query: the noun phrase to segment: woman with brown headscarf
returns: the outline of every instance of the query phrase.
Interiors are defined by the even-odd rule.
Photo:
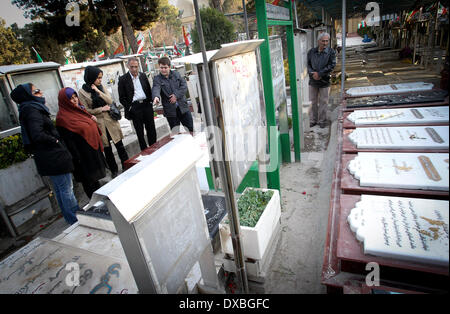
[[[105,176],[105,160],[102,153],[103,149],[101,134],[96,122],[96,118],[86,111],[85,107],[80,103],[76,92],[71,88],[64,88],[59,92],[58,99],[59,110],[56,119],[56,124],[58,131],[63,139],[72,155],[75,169],[73,173],[75,180],[82,183],[86,195],[90,198],[95,190],[100,188],[99,180]]]

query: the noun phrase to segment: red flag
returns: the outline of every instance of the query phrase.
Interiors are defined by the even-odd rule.
[[[186,27],[182,26],[183,35],[186,46],[189,46],[190,44],[189,40],[186,33],[185,28]]]
[[[124,52],[125,48],[124,50],[124,47],[123,43],[121,43],[118,48],[114,51],[113,55],[114,55]]]
[[[273,5],[277,6],[280,0],[274,0],[272,4]]]

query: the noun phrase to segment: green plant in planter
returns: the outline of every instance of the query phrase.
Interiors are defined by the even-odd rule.
[[[18,163],[24,161],[30,157],[31,155],[25,151],[22,143],[22,139],[20,134],[10,136],[0,139],[0,169],[4,169],[7,168],[13,164]]]
[[[247,189],[240,197],[237,202],[239,214],[240,224],[242,226],[251,227],[251,228],[255,227],[259,219],[270,200],[273,195],[273,191],[264,191],[252,189]]]

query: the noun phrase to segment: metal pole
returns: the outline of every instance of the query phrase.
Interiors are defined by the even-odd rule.
[[[298,21],[297,6],[296,1],[294,0],[292,0],[293,8],[294,6],[295,22],[295,28],[297,29],[299,28]]]
[[[344,98],[345,86],[345,72],[346,42],[346,0],[342,0],[342,48],[341,69],[341,100],[345,99]]]
[[[244,13],[245,28],[246,30],[247,40],[250,40],[250,37],[248,24],[248,20],[246,7],[245,0],[242,0],[242,2]]]
[[[241,286],[241,292],[248,294],[248,287],[247,276],[244,257],[240,237],[240,228],[237,204],[234,193],[234,189],[231,174],[231,170],[229,158],[227,158],[227,153],[225,135],[222,115],[220,115],[220,125],[218,124],[213,95],[213,91],[211,83],[211,79],[204,40],[201,19],[198,6],[198,0],[193,0],[196,17],[196,21],[203,60],[203,66],[206,78],[208,98],[207,101],[211,110],[214,126],[221,126],[221,140],[214,133],[214,144],[215,148],[219,148],[220,157],[215,150],[215,158],[220,158],[217,161],[219,174],[222,184],[222,188],[224,192],[230,226],[237,277]],[[204,107],[208,106],[207,102]]]

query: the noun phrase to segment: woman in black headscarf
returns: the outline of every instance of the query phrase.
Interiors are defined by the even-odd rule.
[[[57,201],[64,217],[67,223],[72,224],[77,221],[75,212],[80,208],[73,192],[73,186],[71,173],[74,169],[72,157],[62,140],[51,119],[49,110],[45,104],[45,99],[41,90],[36,88],[32,83],[18,85],[10,94],[11,98],[19,105],[19,118],[21,126],[22,139],[26,150],[32,153],[38,172],[42,176],[48,176],[52,183]]]
[[[122,164],[122,172],[124,169],[124,162],[128,159],[128,155],[122,142],[123,134],[119,122],[111,118],[109,112],[113,99],[105,87],[101,84],[103,75],[103,73],[99,68],[92,66],[87,66],[85,70],[84,77],[85,83],[79,93],[80,102],[86,106],[86,110],[97,118],[97,123],[102,133],[102,139],[106,160],[113,177],[117,175],[118,171],[118,167],[114,156],[110,142],[112,141],[115,145]]]

